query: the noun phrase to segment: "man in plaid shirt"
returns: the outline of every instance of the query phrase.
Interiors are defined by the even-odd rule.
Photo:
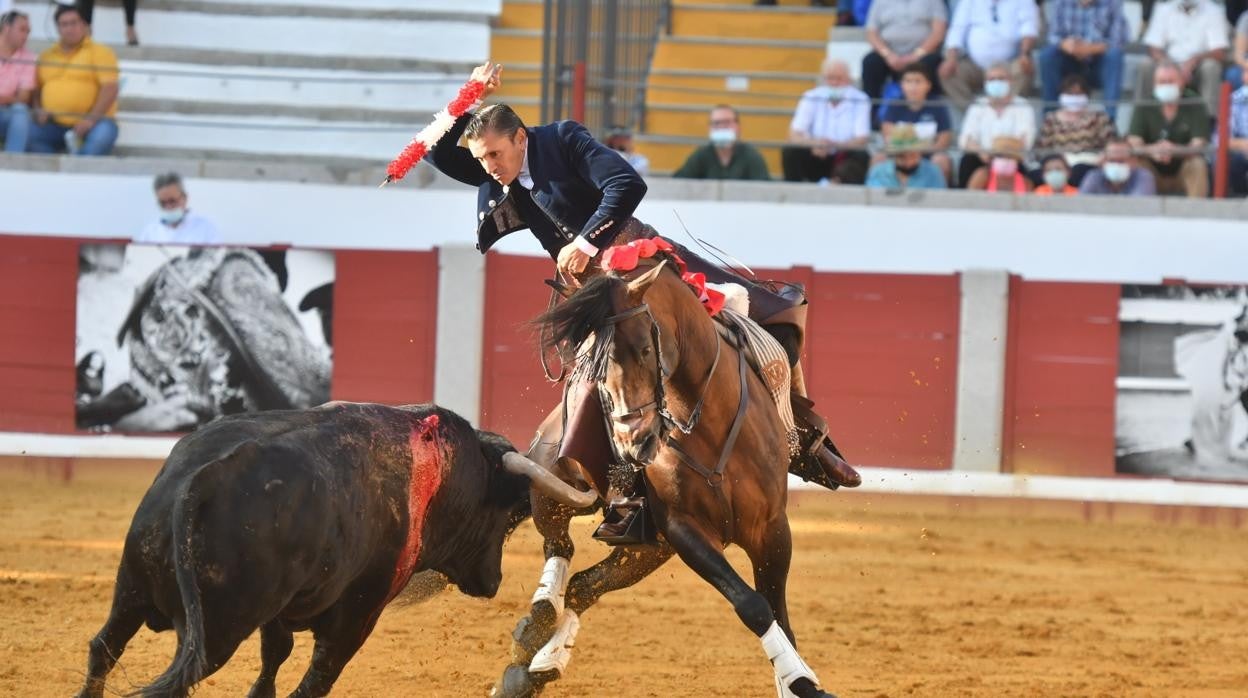
[[[1117,103],[1122,89],[1124,58],[1124,47],[1127,41],[1127,27],[1123,14],[1123,0],[1050,0],[1052,14],[1048,34],[1048,45],[1040,52],[1040,67],[1043,98],[1046,110],[1054,109],[1059,99],[1059,87],[1063,78],[1072,73],[1082,73],[1089,83],[1102,89],[1107,111],[1111,120],[1115,119]]]

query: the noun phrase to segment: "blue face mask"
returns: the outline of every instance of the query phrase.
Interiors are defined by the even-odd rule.
[[[185,208],[180,207],[172,209],[161,209],[160,218],[163,223],[170,226],[176,226],[185,218],[186,212]]]
[[[1008,80],[993,79],[986,82],[984,87],[986,95],[992,99],[1000,99],[1006,97],[1010,94],[1010,85]]]
[[[734,129],[730,128],[714,128],[710,130],[709,138],[713,145],[717,147],[727,147],[732,145],[736,140],[736,134]]]

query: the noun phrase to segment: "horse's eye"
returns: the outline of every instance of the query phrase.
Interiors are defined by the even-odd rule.
[[[647,345],[642,348],[641,352],[641,356],[644,358],[649,357],[652,353],[652,345]]]

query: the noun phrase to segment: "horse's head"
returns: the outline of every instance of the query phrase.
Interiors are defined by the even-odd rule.
[[[691,302],[696,311],[704,315],[692,294],[666,261],[639,274],[635,272],[627,277],[607,274],[594,278],[539,320],[551,324],[550,339],[555,342],[566,341],[580,349],[580,358],[573,380],[583,377],[597,382],[611,423],[612,435],[620,455],[635,462],[644,463],[653,459],[668,429],[661,412],[665,407],[664,384],[680,364],[680,348],[677,336],[679,300]],[[678,289],[681,296],[660,289]]]

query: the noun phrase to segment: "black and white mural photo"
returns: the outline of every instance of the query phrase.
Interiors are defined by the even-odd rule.
[[[1121,335],[1116,417],[1117,472],[1200,480],[1248,481],[1248,288],[1236,285],[1206,286],[1169,285],[1159,286],[1124,286],[1120,307]]]
[[[329,400],[332,360],[333,253],[321,251],[121,244],[84,244],[80,247],[76,329],[76,421],[79,429],[139,433],[188,431],[221,415],[260,410],[312,407]]]

